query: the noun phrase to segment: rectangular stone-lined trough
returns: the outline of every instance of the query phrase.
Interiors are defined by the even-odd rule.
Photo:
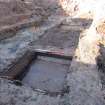
[[[1,77],[6,77],[10,79],[15,80],[19,79],[25,85],[27,85],[35,89],[39,89],[45,91],[53,93],[58,93],[64,90],[65,87],[66,89],[66,83],[65,85],[66,80],[66,76],[69,68],[72,57],[71,56],[67,56],[61,55],[57,53],[51,52],[46,52],[42,50],[42,53],[40,50],[40,52],[36,50],[38,52],[26,52],[22,58],[21,58],[13,65],[11,67],[8,71],[1,74]]]

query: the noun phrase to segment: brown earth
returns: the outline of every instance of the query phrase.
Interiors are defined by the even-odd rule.
[[[16,1],[10,0],[9,2],[1,1],[0,2],[0,18],[1,16],[0,22],[0,26],[6,26],[15,24],[23,21],[28,19],[35,18],[35,16],[43,16],[48,15],[48,12],[45,12],[44,8],[42,7],[40,7],[32,3],[26,3],[23,1]]]

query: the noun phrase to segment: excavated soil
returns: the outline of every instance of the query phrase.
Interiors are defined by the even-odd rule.
[[[13,33],[14,28],[8,33],[4,29],[5,33],[0,34],[1,36],[11,34],[13,34],[0,40],[0,105],[105,105],[105,70],[104,72],[105,65],[104,63],[105,59],[104,55],[105,53],[105,46],[100,45],[100,52],[99,50],[100,55],[98,55],[96,51],[99,46],[91,46],[88,42],[85,35],[86,30],[91,26],[92,19],[88,18],[88,19],[77,17],[72,18],[67,16],[58,4],[57,1],[51,0],[15,0],[17,1],[11,0],[0,0],[0,14],[1,18],[0,23],[0,28],[2,31],[2,27],[9,27],[18,23],[21,23],[27,20],[28,21],[41,17],[41,19],[38,25],[34,24],[28,27],[20,28]],[[104,23],[98,27],[98,32],[104,33]],[[69,59],[59,58],[58,56],[64,56],[71,58]],[[86,10],[92,9],[90,8],[88,3]],[[81,7],[83,11],[84,5],[80,4]],[[37,55],[42,52],[45,55]],[[75,7],[75,12],[79,9]],[[45,56],[47,52],[49,56]],[[83,16],[80,13],[79,16]],[[94,4],[94,0],[92,3]],[[75,4],[73,1],[73,5]]]

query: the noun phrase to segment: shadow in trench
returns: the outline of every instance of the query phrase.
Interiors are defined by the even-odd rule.
[[[100,77],[102,84],[102,90],[105,90],[105,46],[101,44],[100,45],[100,52],[99,50],[100,54],[97,58],[97,63],[100,76]]]

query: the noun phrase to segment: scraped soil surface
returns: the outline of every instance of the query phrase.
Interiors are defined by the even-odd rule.
[[[79,35],[80,31],[79,30],[77,31],[70,30],[66,31],[60,28],[61,27],[57,27],[55,28],[51,30],[50,30],[44,34],[44,36],[37,41],[36,40],[35,45],[40,45],[44,47],[47,46],[55,46],[59,48],[68,48],[76,46],[78,43],[79,36],[80,34]]]

